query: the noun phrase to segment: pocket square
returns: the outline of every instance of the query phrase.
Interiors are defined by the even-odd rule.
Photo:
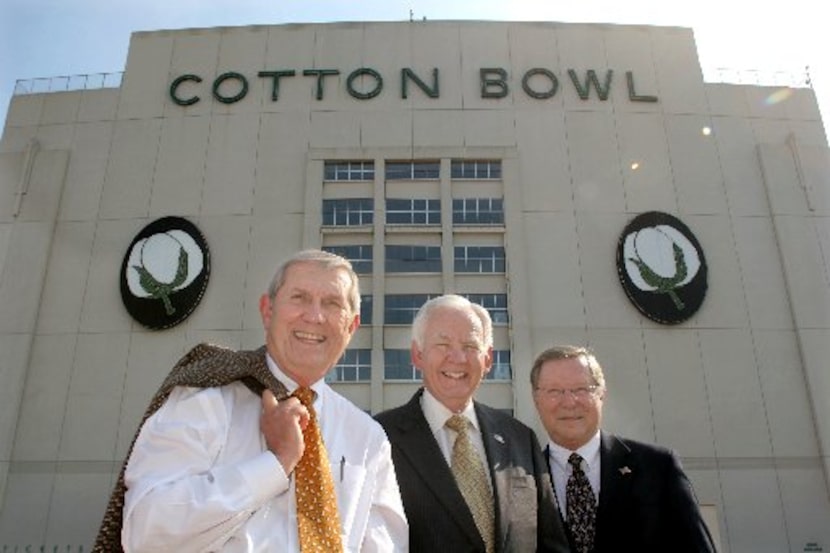
[[[632,473],[632,471],[628,466],[624,466],[618,469],[620,473],[620,474],[624,476]]]

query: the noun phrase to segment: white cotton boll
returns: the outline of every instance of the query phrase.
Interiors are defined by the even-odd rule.
[[[668,225],[658,225],[641,229],[626,236],[623,251],[625,257],[626,269],[634,285],[642,291],[655,291],[657,287],[646,282],[635,260],[639,260],[660,277],[672,280],[678,273],[678,266],[674,250],[675,246],[679,247],[683,255],[687,273],[684,278],[675,284],[676,288],[691,281],[699,271],[701,263],[697,251],[693,245],[682,233]]]
[[[131,251],[128,263],[127,280],[131,293],[138,297],[151,297],[150,293],[141,286],[140,275],[134,267],[142,267],[148,271],[156,281],[165,284],[172,283],[176,277],[178,269],[179,259],[182,249],[187,255],[187,275],[183,282],[176,287],[177,290],[186,287],[198,277],[204,266],[204,257],[199,247],[190,235],[180,230],[173,230],[165,232],[157,233],[136,243]]]

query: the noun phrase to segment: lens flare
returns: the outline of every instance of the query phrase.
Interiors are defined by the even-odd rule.
[[[783,88],[769,95],[763,102],[767,105],[774,105],[784,101],[788,99],[793,93],[792,89],[787,88]]]

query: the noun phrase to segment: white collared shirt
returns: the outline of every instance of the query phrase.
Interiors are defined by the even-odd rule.
[[[485,468],[489,470],[480,427],[472,401],[470,401],[460,413],[454,413],[436,399],[428,390],[424,389],[421,399],[421,407],[428,424],[448,465],[451,466],[452,449],[456,439],[457,433],[445,426],[446,421],[454,414],[464,415],[472,424],[475,431],[468,431],[469,437]],[[492,484],[488,478],[488,482],[492,489]]]
[[[551,471],[557,503],[564,519],[567,513],[566,492],[567,482],[573,471],[572,467],[568,462],[569,457],[574,452],[559,445],[552,441],[548,441]],[[585,444],[575,451],[583,458],[582,468],[587,477],[597,501],[600,491],[600,432],[598,432]]]
[[[260,427],[261,400],[240,382],[218,388],[175,387],[166,403],[144,424],[132,452],[125,477],[127,487],[122,538],[126,552],[148,551],[299,552],[294,480],[286,474],[276,456],[267,449]],[[320,380],[311,387],[316,393],[314,404],[333,475],[345,552],[408,551],[408,529],[391,457],[391,445],[379,424]],[[298,386],[268,359],[268,366],[291,393]]]

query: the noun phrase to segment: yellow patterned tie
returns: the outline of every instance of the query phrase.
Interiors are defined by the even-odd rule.
[[[487,553],[495,552],[494,535],[494,519],[493,500],[488,481],[488,474],[468,435],[469,420],[461,415],[452,415],[444,425],[457,433],[453,448],[451,459],[451,469],[461,492],[472,514],[473,518],[486,546]]]
[[[303,432],[305,447],[303,456],[295,468],[296,490],[295,494],[297,509],[299,540],[302,553],[331,553],[343,550],[340,533],[340,522],[331,471],[327,453],[321,436],[313,403],[314,393],[311,389],[303,387],[297,389],[293,394],[309,410],[310,418]]]

